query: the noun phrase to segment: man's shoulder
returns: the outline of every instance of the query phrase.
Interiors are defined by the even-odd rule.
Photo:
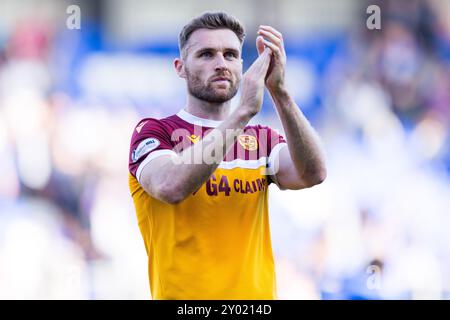
[[[138,134],[144,131],[151,130],[157,130],[170,131],[181,124],[178,117],[176,115],[172,115],[162,118],[154,118],[150,117],[144,118],[138,121],[134,129],[134,134]]]

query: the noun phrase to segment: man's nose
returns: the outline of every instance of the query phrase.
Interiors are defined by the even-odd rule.
[[[229,69],[227,67],[226,61],[222,53],[218,53],[216,56],[215,63],[215,70],[217,71]]]

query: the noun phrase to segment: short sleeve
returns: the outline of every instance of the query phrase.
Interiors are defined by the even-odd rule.
[[[133,132],[130,145],[129,156],[129,172],[139,181],[142,170],[150,161],[160,156],[164,155],[177,154],[173,151],[173,147],[170,134],[165,126],[158,119],[143,119],[138,123]]]
[[[267,169],[267,173],[270,177],[271,182],[273,182],[278,185],[278,181],[276,179],[276,173],[278,172],[279,158],[279,153],[281,149],[287,146],[286,140],[276,129],[268,128],[268,151]]]

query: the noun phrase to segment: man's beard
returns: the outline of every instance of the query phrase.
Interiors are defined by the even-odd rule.
[[[190,94],[198,99],[211,103],[223,103],[233,98],[236,94],[238,90],[238,86],[237,83],[229,82],[229,89],[225,92],[217,92],[217,89],[213,89],[213,83],[209,82],[206,87],[200,78],[195,75],[191,73],[186,68],[187,82],[188,90]]]

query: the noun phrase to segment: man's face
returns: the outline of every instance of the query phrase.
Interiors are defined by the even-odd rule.
[[[184,49],[184,64],[185,72],[189,93],[199,99],[213,103],[223,103],[233,98],[236,94],[238,89],[242,74],[241,46],[239,40],[233,31],[226,29],[198,29],[192,33]]]

